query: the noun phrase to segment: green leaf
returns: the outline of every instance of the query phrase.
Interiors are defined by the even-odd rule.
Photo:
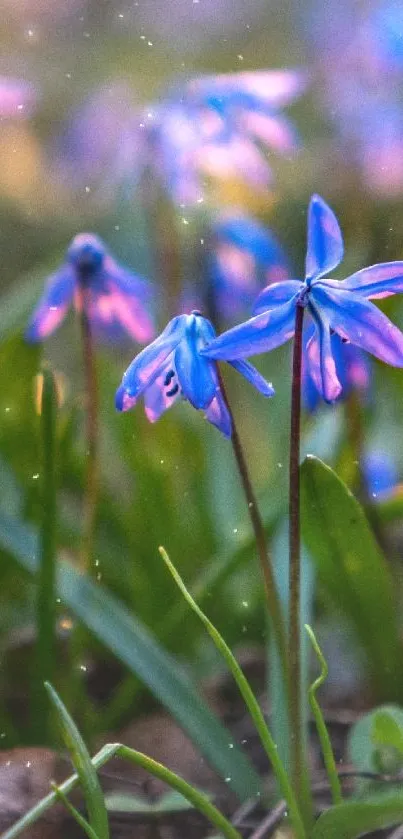
[[[231,778],[229,784],[241,800],[251,797],[260,789],[260,779],[242,751],[236,747],[230,750],[231,735],[211,713],[193,684],[173,658],[161,648],[145,627],[136,619],[134,615],[99,584],[81,574],[67,561],[58,562],[56,587],[59,597],[99,640],[127,666],[131,672],[135,673],[178,721],[207,759],[224,778]],[[34,529],[0,512],[0,546],[32,574],[38,573],[39,538]]]
[[[386,705],[375,709],[361,718],[350,730],[348,742],[348,749],[349,759],[359,771],[370,772],[395,773],[403,765],[403,709],[393,705]],[[361,787],[365,786],[362,782]]]
[[[78,775],[84,794],[91,829],[99,839],[109,839],[109,833],[108,816],[100,783],[89,753],[78,729],[59,696],[50,684],[46,682],[45,686],[55,710],[56,709],[64,743],[70,754],[75,769]]]
[[[99,839],[99,838],[91,826],[86,820],[72,804],[62,790],[59,789],[56,784],[52,784],[52,787],[58,799],[61,801],[72,817],[82,829],[89,839]]]
[[[377,830],[390,827],[403,821],[403,794],[380,795],[364,801],[349,801],[331,808],[320,816],[312,831],[312,839],[356,839],[367,833]]]
[[[394,585],[389,569],[374,538],[364,513],[359,503],[333,471],[321,461],[313,457],[307,457],[301,467],[301,489],[302,535],[317,568],[318,578],[338,610],[346,616],[353,626],[370,662],[369,673],[372,677],[378,696],[391,699],[401,697],[403,681],[402,650],[399,635]]]

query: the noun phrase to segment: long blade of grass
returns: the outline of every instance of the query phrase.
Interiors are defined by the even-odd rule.
[[[45,686],[52,703],[57,712],[60,726],[64,742],[69,752],[84,792],[89,821],[91,827],[99,839],[109,839],[108,813],[105,806],[103,793],[96,772],[85,744],[77,727],[59,696],[50,684],[46,682]]]
[[[305,831],[297,802],[288,777],[278,753],[276,745],[271,735],[258,702],[243,672],[229,647],[218,631],[192,597],[164,548],[160,547],[160,553],[175,582],[189,605],[202,622],[207,630],[214,643],[226,662],[228,667],[234,678],[251,716],[264,748],[272,766],[282,793],[288,805],[291,819],[298,839],[305,839]]]
[[[57,566],[56,587],[58,596],[101,642],[127,666],[129,670],[137,675],[157,698],[172,714],[211,764],[223,778],[231,777],[229,784],[241,801],[254,796],[261,790],[260,778],[240,748],[228,749],[232,739],[230,734],[213,715],[184,671],[170,655],[162,649],[148,631],[134,615],[99,584],[81,574],[67,561],[59,561]],[[39,540],[35,529],[0,512],[0,547],[16,559],[23,568],[34,574],[38,571]]]
[[[331,742],[323,715],[319,704],[316,697],[316,692],[325,681],[328,675],[328,668],[326,660],[318,643],[315,635],[311,627],[305,623],[305,628],[321,667],[321,672],[314,682],[310,685],[308,693],[311,708],[315,721],[332,794],[333,804],[336,805],[342,803],[342,792]]]
[[[34,742],[48,742],[49,716],[50,707],[44,689],[44,682],[53,680],[55,660],[56,596],[55,590],[56,572],[56,476],[55,458],[57,397],[55,378],[50,368],[45,367],[38,382],[40,390],[39,399],[42,451],[42,472],[41,476],[42,492],[42,523],[40,539],[40,553],[36,618],[37,640],[32,678],[32,698],[33,716],[32,725]]]

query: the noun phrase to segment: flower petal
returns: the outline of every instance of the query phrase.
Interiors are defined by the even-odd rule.
[[[175,349],[183,337],[186,326],[186,316],[179,316],[172,319],[158,338],[138,354],[129,366],[123,376],[122,383],[127,393],[131,397],[137,397],[154,381],[161,371],[162,366],[169,356]]]
[[[283,305],[265,312],[252,318],[244,323],[231,329],[214,339],[201,353],[211,358],[228,360],[232,361],[265,352],[274,349],[287,341],[293,336],[295,329],[295,315],[297,296],[293,298]]]
[[[374,265],[363,269],[350,276],[342,282],[342,288],[355,292],[369,299],[386,297],[403,291],[403,261],[398,261],[394,262],[384,263]]]
[[[156,422],[164,412],[170,408],[181,396],[181,391],[174,374],[167,385],[167,376],[170,372],[170,364],[168,364],[154,382],[144,391],[144,403],[146,416],[151,423]]]
[[[66,313],[74,294],[75,286],[75,281],[74,274],[69,265],[63,265],[62,268],[49,277],[44,290],[42,297],[31,318],[25,333],[26,340],[30,342],[35,342],[40,341],[48,337],[59,325]]]
[[[129,334],[136,342],[145,343],[155,335],[154,324],[141,299],[133,294],[124,293],[113,281],[106,281],[102,292],[91,289],[89,304],[89,317],[96,335],[107,336],[111,339],[120,340]]]
[[[306,263],[306,279],[312,279],[322,276],[335,268],[342,260],[344,248],[342,234],[336,216],[323,199],[318,195],[312,195],[308,211],[308,237]]]
[[[273,283],[265,288],[258,296],[254,304],[253,309],[253,314],[259,314],[275,307],[282,305],[287,302],[297,294],[304,288],[304,284],[298,280],[286,280],[281,282]]]
[[[227,407],[220,391],[218,391],[206,410],[205,415],[208,421],[219,429],[223,433],[225,437],[230,438],[232,433],[232,428],[231,419]]]
[[[201,356],[197,350],[195,342],[191,338],[183,339],[175,351],[175,366],[180,386],[186,399],[197,409],[205,409],[212,400],[218,388],[218,382],[216,372],[213,365],[208,359]]]
[[[277,71],[242,71],[237,73],[221,74],[213,76],[205,76],[192,80],[189,84],[190,93],[200,93],[208,96],[212,92],[223,98],[237,91],[244,91],[261,98],[262,103],[276,107],[286,106],[304,91],[307,82],[306,77],[300,71],[281,70]]]
[[[316,284],[312,287],[310,296],[330,325],[338,334],[387,363],[399,367],[403,367],[403,334],[374,304],[361,298],[358,294],[341,288],[335,289],[331,284],[324,282]]]
[[[115,405],[117,410],[124,412],[129,410],[134,407],[138,400],[137,397],[130,397],[127,392],[124,386],[120,384],[120,386],[116,392],[115,399]]]
[[[330,327],[328,321],[321,317],[315,306],[311,303],[310,312],[315,324],[315,332],[309,340],[307,346],[307,356],[309,367],[309,372],[318,391],[325,401],[330,403],[335,401],[340,395],[342,388],[337,376],[335,360],[332,351]]]
[[[252,364],[242,360],[237,360],[228,362],[240,373],[259,391],[265,396],[268,397],[275,395],[275,391],[271,384],[270,385]]]

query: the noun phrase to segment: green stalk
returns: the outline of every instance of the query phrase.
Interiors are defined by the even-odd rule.
[[[93,558],[98,492],[98,417],[99,411],[97,377],[93,337],[88,312],[88,293],[83,280],[80,290],[80,324],[81,328],[85,385],[86,433],[87,460],[86,471],[86,480],[83,511],[82,560],[83,570],[89,573],[93,572]]]
[[[321,709],[316,698],[316,692],[325,681],[328,675],[328,665],[311,627],[305,623],[305,628],[308,634],[314,650],[321,666],[321,672],[315,681],[311,684],[308,692],[311,709],[314,717],[321,746],[326,769],[332,794],[333,805],[342,804],[342,792],[331,742]]]
[[[287,803],[292,824],[294,828],[296,839],[307,839],[305,829],[299,809],[297,800],[278,752],[277,747],[271,735],[258,702],[244,674],[230,649],[218,631],[194,600],[176,569],[169,558],[164,548],[160,547],[159,551],[169,571],[185,599],[204,625],[218,650],[223,656],[245,702],[277,779],[281,792]]]
[[[40,416],[42,451],[41,487],[42,511],[42,520],[40,542],[40,561],[38,575],[38,591],[36,609],[37,640],[34,658],[34,670],[32,676],[32,704],[33,712],[32,729],[33,741],[39,744],[49,742],[49,722],[50,710],[44,687],[44,682],[53,679],[55,664],[56,634],[56,594],[55,587],[56,565],[56,533],[57,529],[56,514],[56,496],[57,492],[56,471],[56,437],[57,391],[53,371],[48,367],[44,367],[40,379]]]

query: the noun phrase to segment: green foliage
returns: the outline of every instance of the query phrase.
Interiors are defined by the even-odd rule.
[[[403,766],[403,709],[394,705],[384,705],[366,714],[350,729],[348,747],[350,759],[357,769],[363,772],[390,774],[396,774]]]
[[[392,575],[372,533],[361,506],[330,467],[313,457],[307,457],[301,468],[302,498],[302,534],[316,567],[318,578],[326,593],[338,610],[353,626],[368,658],[368,672],[378,696],[396,700],[403,694],[402,649],[399,634],[396,597]]]
[[[349,801],[332,808],[322,814],[313,828],[312,839],[355,839],[372,831],[390,827],[401,822],[403,818],[403,793],[387,793],[378,797],[374,796],[365,801]]]

